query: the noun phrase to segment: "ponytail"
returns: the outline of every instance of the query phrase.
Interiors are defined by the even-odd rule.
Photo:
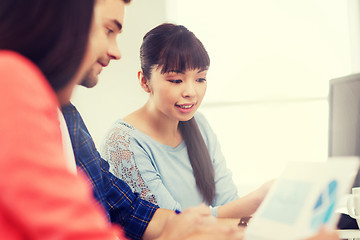
[[[214,168],[208,150],[194,117],[187,121],[179,122],[179,127],[182,134],[184,140],[186,144],[189,157],[193,172],[196,182],[197,187],[202,196],[204,201],[209,205],[211,205],[215,197],[215,177]]]

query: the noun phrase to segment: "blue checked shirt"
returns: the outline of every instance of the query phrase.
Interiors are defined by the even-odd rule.
[[[131,188],[124,182],[109,172],[109,166],[107,162],[101,158],[96,148],[92,138],[87,129],[80,114],[71,103],[68,107],[61,108],[66,121],[70,136],[73,148],[77,166],[81,168],[88,177],[93,187],[95,197],[105,209],[111,222],[119,224],[123,227],[127,237],[134,239],[141,239],[144,232],[158,207],[158,206],[141,199],[139,195],[132,192]]]

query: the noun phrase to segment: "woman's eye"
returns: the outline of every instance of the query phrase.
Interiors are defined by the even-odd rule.
[[[177,80],[167,80],[172,83],[178,84],[182,82],[183,81],[179,79]]]
[[[200,78],[196,80],[199,82],[205,82],[207,80],[204,78]]]

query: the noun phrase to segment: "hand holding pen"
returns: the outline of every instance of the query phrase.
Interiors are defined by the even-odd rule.
[[[175,240],[180,239],[207,240],[216,239],[237,240],[242,239],[242,232],[238,228],[230,226],[226,226],[218,224],[216,218],[212,216],[210,211],[208,207],[203,204],[196,207],[191,207],[183,211],[175,210],[174,216],[168,220],[166,229],[168,230],[164,236],[163,234],[164,239],[170,239]]]

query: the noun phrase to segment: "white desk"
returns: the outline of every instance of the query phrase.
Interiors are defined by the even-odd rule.
[[[360,240],[360,230],[358,229],[356,230],[337,230],[337,232],[339,235],[340,239],[356,240]]]

